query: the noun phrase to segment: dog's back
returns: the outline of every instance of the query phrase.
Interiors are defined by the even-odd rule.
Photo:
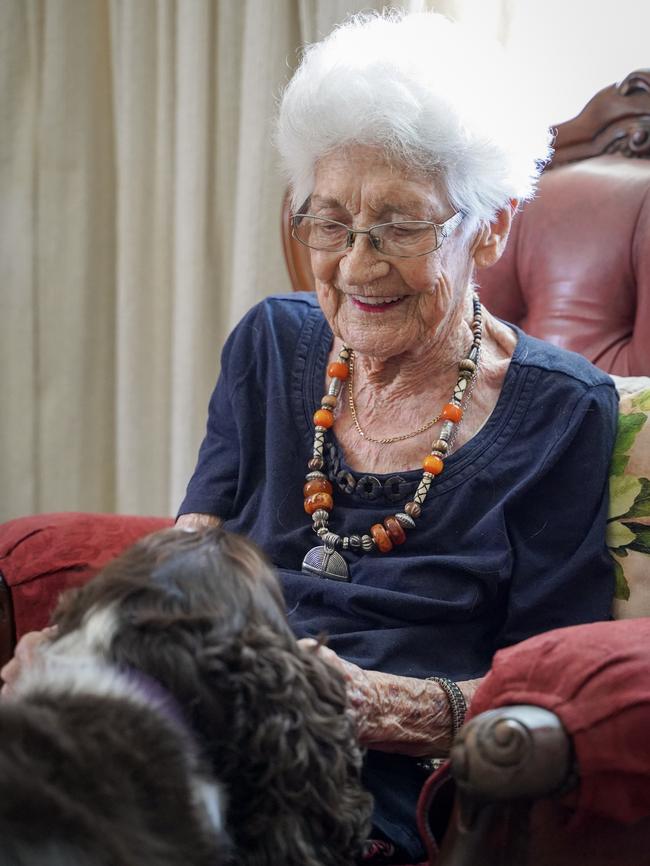
[[[21,685],[21,693],[14,699],[0,701],[0,866],[215,866],[226,861],[222,853],[220,791],[199,765],[191,738],[175,718],[169,717],[161,700],[150,701],[146,690],[111,672],[82,666],[66,669],[64,677],[52,676],[51,666]]]

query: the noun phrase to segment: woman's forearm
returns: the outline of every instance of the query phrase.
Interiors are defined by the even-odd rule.
[[[435,680],[420,679],[366,670],[341,658],[331,649],[310,638],[299,641],[305,651],[317,653],[342,674],[346,685],[348,708],[355,721],[359,743],[368,748],[420,757],[442,757],[448,753],[452,742],[453,724],[450,703],[445,691]],[[468,707],[482,679],[474,679],[457,683],[462,692]]]
[[[218,526],[222,523],[222,519],[214,515],[197,513],[190,513],[179,516],[175,522],[175,526],[182,529],[191,530],[191,531],[213,526]]]
[[[451,745],[452,731],[452,719],[449,701],[445,692],[438,682],[367,671],[357,686],[350,684],[348,694],[351,707],[356,714],[360,740],[365,747],[421,757],[439,757],[447,754]],[[476,679],[458,683],[468,707],[481,680]]]

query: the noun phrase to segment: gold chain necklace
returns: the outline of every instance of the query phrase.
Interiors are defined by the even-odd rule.
[[[357,431],[360,437],[370,442],[384,445],[406,440],[412,438],[429,429],[437,423],[441,418],[440,413],[430,420],[413,431],[408,433],[391,437],[379,438],[374,438],[363,430],[359,423],[354,400],[354,351],[350,349],[349,364],[349,379],[347,384],[348,394],[348,405]]]
[[[360,554],[375,551],[384,554],[406,541],[406,533],[415,529],[431,485],[444,469],[445,460],[451,451],[457,429],[462,419],[464,408],[471,394],[479,363],[482,334],[482,310],[478,295],[473,295],[472,343],[467,356],[460,361],[458,378],[449,403],[445,405],[439,416],[443,423],[437,439],[432,444],[430,453],[423,459],[423,474],[412,499],[405,503],[403,511],[384,517],[382,523],[374,524],[365,534],[340,535],[329,528],[330,512],[334,509],[333,487],[325,472],[324,445],[327,432],[334,425],[334,415],[342,385],[349,377],[352,351],[343,344],[337,360],[328,366],[329,387],[313,417],[314,427],[313,447],[303,490],[305,512],[311,516],[313,529],[322,544],[308,551],[303,561],[302,570],[306,573],[336,580],[350,580],[347,562],[337,550],[354,552]]]

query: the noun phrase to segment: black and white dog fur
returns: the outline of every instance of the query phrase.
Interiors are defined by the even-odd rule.
[[[123,674],[103,663],[83,657],[73,661],[56,657],[43,659],[22,675],[11,698],[0,701],[0,866],[218,866],[228,861],[223,838],[224,794],[199,755],[195,741],[167,695],[145,679]]]
[[[287,624],[282,596],[275,576],[261,554],[247,541],[217,528],[195,532],[168,529],[144,539],[113,562],[84,587],[65,595],[55,614],[58,634],[43,652],[51,661],[93,659],[112,666],[138,691],[138,674],[170,695],[226,793],[226,828],[232,843],[232,861],[242,866],[350,866],[359,859],[369,829],[372,801],[360,784],[362,756],[346,706],[345,686],[340,675],[314,653],[298,645]],[[151,766],[162,788],[167,784],[156,762]],[[94,776],[105,771],[100,764],[91,769]],[[209,798],[215,805],[220,799],[213,791]]]

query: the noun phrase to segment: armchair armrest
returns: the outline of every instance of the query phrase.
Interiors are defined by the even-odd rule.
[[[459,733],[450,754],[451,768],[461,799],[468,802],[509,802],[520,799],[535,799],[566,790],[572,778],[572,751],[567,733],[556,715],[541,707],[528,705],[502,707],[485,712],[468,723]]]
[[[61,592],[70,587],[83,584],[113,558],[144,535],[173,524],[172,518],[130,516],[106,514],[56,513],[29,516],[10,521],[0,526],[0,666],[11,657],[16,641],[24,632],[45,627]]]

